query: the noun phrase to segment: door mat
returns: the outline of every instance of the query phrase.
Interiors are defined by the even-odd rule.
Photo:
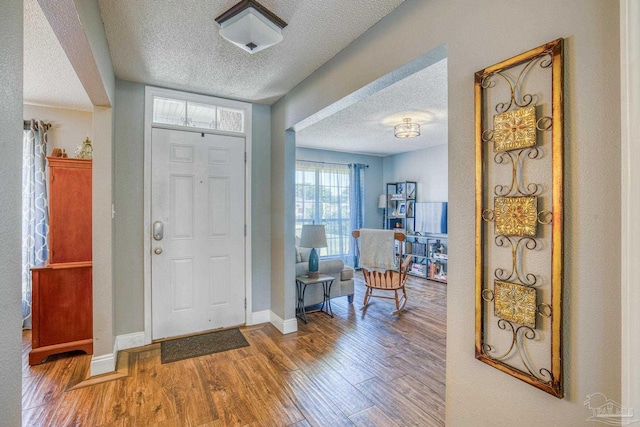
[[[163,364],[214,353],[222,352],[243,347],[250,346],[239,329],[235,328],[226,330],[165,341],[161,343],[161,363]]]

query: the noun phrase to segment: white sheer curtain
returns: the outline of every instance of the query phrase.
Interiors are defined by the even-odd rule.
[[[46,167],[47,131],[49,126],[40,121],[32,120],[26,124],[23,136],[22,213],[22,308],[23,328],[31,329],[31,304],[32,286],[30,269],[35,266],[43,265],[48,258],[48,204]]]
[[[320,249],[320,256],[340,257],[346,262],[348,261],[350,224],[350,214],[349,191],[350,173],[348,165],[305,161],[296,161],[295,199],[296,207],[296,235],[300,236],[302,224],[324,224],[325,228],[328,247]]]

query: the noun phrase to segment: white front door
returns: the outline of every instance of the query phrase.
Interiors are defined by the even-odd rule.
[[[152,205],[151,209],[152,309],[152,340],[207,330],[244,324],[245,278],[244,202],[245,198],[245,185],[244,138],[153,128],[152,133]]]

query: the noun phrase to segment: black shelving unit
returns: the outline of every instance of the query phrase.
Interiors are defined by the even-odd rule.
[[[417,183],[413,181],[404,181],[400,182],[391,182],[386,184],[386,192],[387,202],[385,228],[394,230],[403,231],[407,234],[413,234],[415,227],[415,217],[414,212],[417,190]]]
[[[426,235],[422,236],[416,235],[407,235],[406,244],[406,253],[412,256],[412,261],[410,267],[409,274],[425,278],[436,282],[447,283],[448,262],[448,246],[447,235]]]

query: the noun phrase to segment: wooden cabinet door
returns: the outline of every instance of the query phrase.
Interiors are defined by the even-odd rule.
[[[93,354],[92,276],[91,262],[77,263],[57,264],[57,267],[45,267],[32,269],[33,279],[33,314],[32,349],[29,355],[29,365],[40,364],[45,358],[53,354],[76,350],[84,351],[88,354]]]
[[[35,319],[37,317],[39,327],[37,333],[32,336],[33,343],[37,347],[47,346],[83,340],[92,339],[92,290],[91,277],[92,267],[83,267],[54,269],[48,268],[34,270],[33,293],[35,299],[43,302],[38,304],[33,314]]]
[[[49,258],[49,264],[91,261],[92,257],[92,241],[91,237],[92,227],[92,179],[91,160],[86,160],[59,158],[49,158],[50,201]]]

